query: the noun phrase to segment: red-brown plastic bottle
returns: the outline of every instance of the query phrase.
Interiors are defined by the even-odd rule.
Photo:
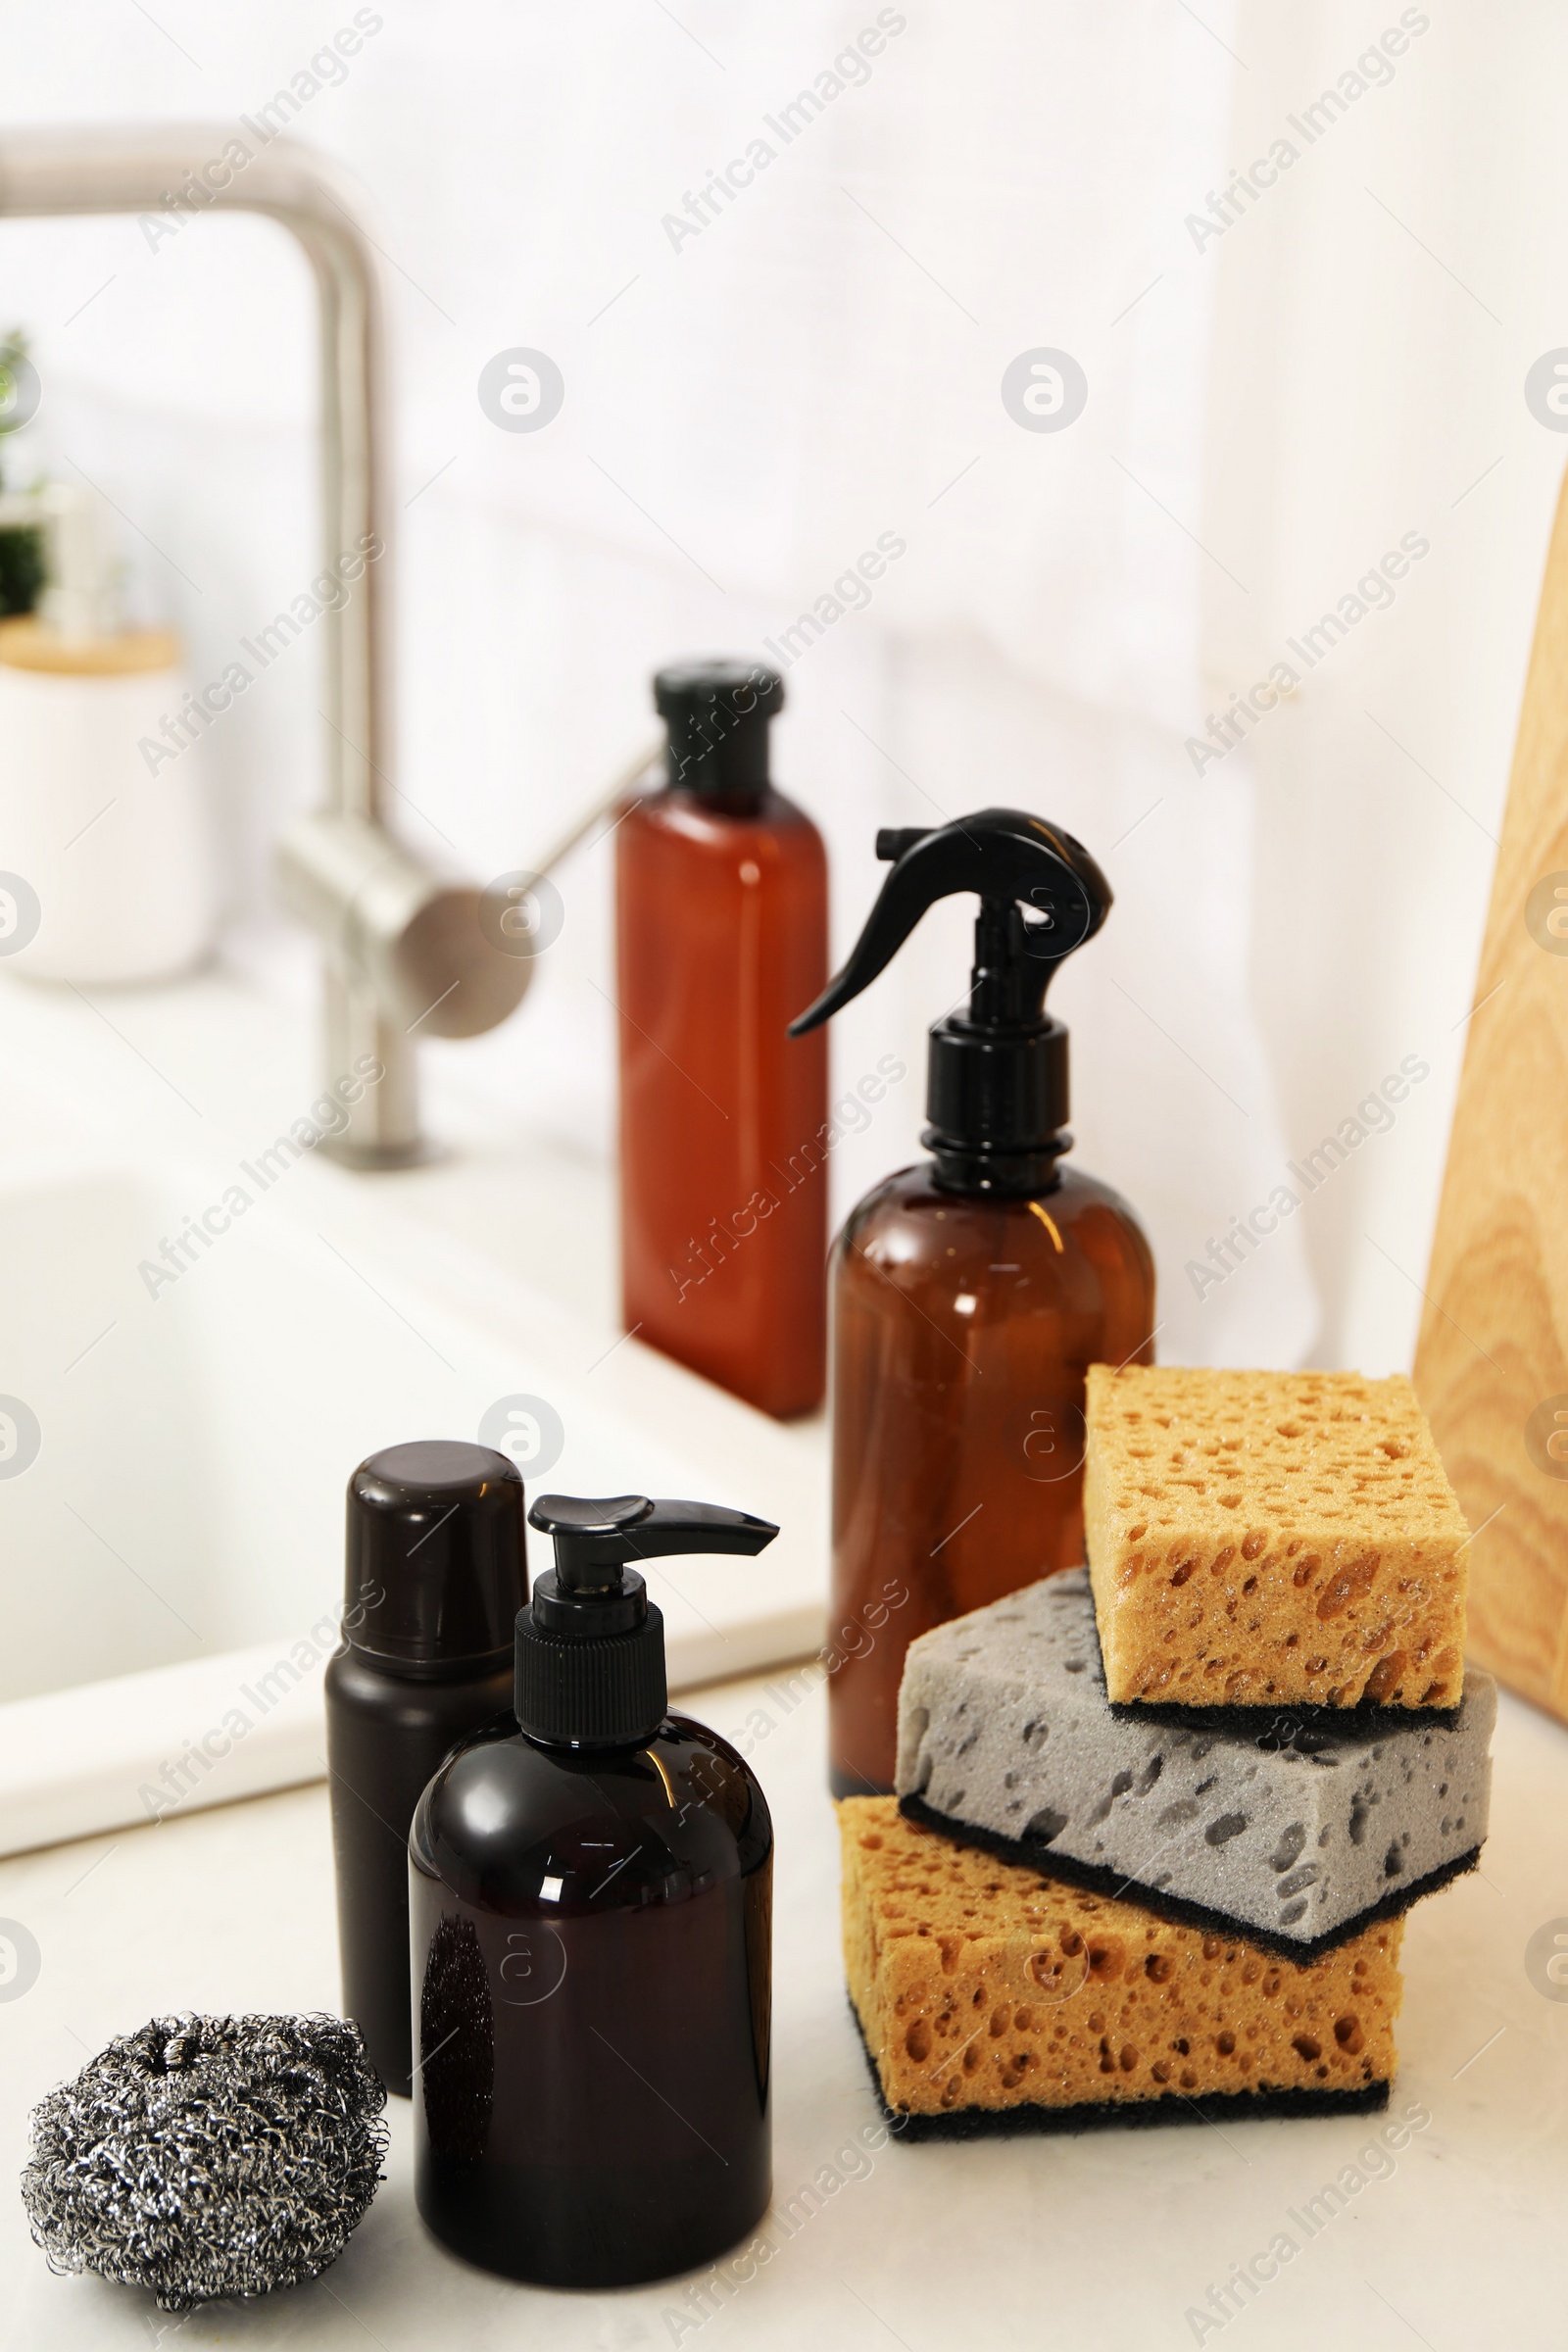
[[[669,730],[667,782],[636,800],[617,827],[617,983],[619,1025],[622,1296],[625,1329],[767,1412],[784,1419],[815,1409],[825,1389],[828,1078],[825,1039],[788,1037],[790,1015],[823,988],[827,971],[827,876],[822,841],[810,819],[770,785],[767,724],[783,704],[783,679],[766,665],[708,660],[663,669],[655,680],[656,704]]]
[[[877,852],[895,864],[850,962],[804,1019],[820,1022],[876,977],[929,906],[954,891],[980,894],[970,1005],[932,1028],[926,1143],[934,1158],[892,1177],[858,1203],[835,1244],[832,1268],[833,1511],[829,1663],[830,1783],[837,1796],[892,1788],[899,1690],[906,1646],[918,1635],[1082,1558],[1085,1373],[1090,1362],[1152,1361],[1154,1276],[1151,1250],[1131,1209],[1108,1187],[1060,1164],[1067,1150],[1067,1032],[1042,1008],[1054,969],[1103,922],[1111,894],[1094,859],[1069,836],[1023,812],[989,809],[936,831],[880,834]]]

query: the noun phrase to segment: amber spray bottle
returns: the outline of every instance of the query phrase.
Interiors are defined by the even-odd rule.
[[[634,802],[616,826],[616,905],[619,1035],[622,1298],[625,1329],[772,1415],[783,1419],[815,1409],[825,1391],[828,1085],[825,1038],[788,1036],[789,1016],[827,980],[827,875],[823,844],[811,820],[770,783],[769,724],[784,704],[783,678],[765,664],[706,659],[664,668],[655,679],[655,703],[669,731],[665,773]]]
[[[555,1540],[555,1560],[515,1624],[515,1732],[478,1739],[445,1762],[418,1802],[409,1845],[413,2019],[416,2043],[416,2191],[420,2215],[439,2239],[473,2263],[510,2277],[556,2287],[612,2288],[701,2266],[747,2234],[770,2195],[769,2083],[772,1826],[762,1788],[736,1750],[701,1723],[667,1712],[662,1618],[631,1561],[687,1553],[760,1553],[778,1529],[746,1513],[692,1502],[544,1496],[528,1517]]]
[[[1067,1031],[1043,1009],[1047,986],[1063,959],[1098,932],[1112,903],[1108,884],[1089,854],[1062,829],[1024,812],[991,808],[931,831],[882,831],[876,853],[893,865],[850,960],[794,1028],[812,1029],[868,986],[938,899],[970,891],[980,898],[968,1007],[930,1029],[925,1162],[893,1175],[859,1201],[834,1245],[830,1281],[833,1444],[830,1783],[837,1796],[892,1788],[899,1687],[908,1642],[933,1627],[1082,1559],[1085,1372],[1090,1362],[1152,1362],[1155,1282],[1150,1247],[1131,1209],[1111,1189],[1067,1165]]]

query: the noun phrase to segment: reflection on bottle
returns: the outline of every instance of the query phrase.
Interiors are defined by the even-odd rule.
[[[481,2163],[486,2153],[494,2097],[495,2066],[494,2018],[485,1963],[473,1924],[446,1913],[438,1921],[430,1940],[420,1997],[420,2077],[426,2125],[432,2148],[460,2163]]]
[[[772,1886],[771,1872],[756,1872],[745,1886],[743,1915],[757,2095],[762,2112],[766,2113],[770,2089]]]

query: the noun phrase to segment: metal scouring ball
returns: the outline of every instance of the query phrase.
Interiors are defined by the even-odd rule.
[[[49,2094],[31,2114],[32,2152],[21,2187],[34,2237],[57,2272],[88,2272],[153,2290],[162,2309],[178,2313],[215,2298],[250,2297],[310,2279],[332,2264],[372,2202],[386,2150],[385,2090],[368,2059],[359,2027],[327,2016],[185,2016],[155,2019],[132,2034],[114,2038],[72,2082]]]

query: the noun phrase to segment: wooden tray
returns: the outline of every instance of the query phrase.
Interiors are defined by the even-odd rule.
[[[1550,542],[1440,1207],[1413,1378],[1471,1528],[1470,1651],[1518,1691],[1568,1718],[1568,481],[1564,485]]]

